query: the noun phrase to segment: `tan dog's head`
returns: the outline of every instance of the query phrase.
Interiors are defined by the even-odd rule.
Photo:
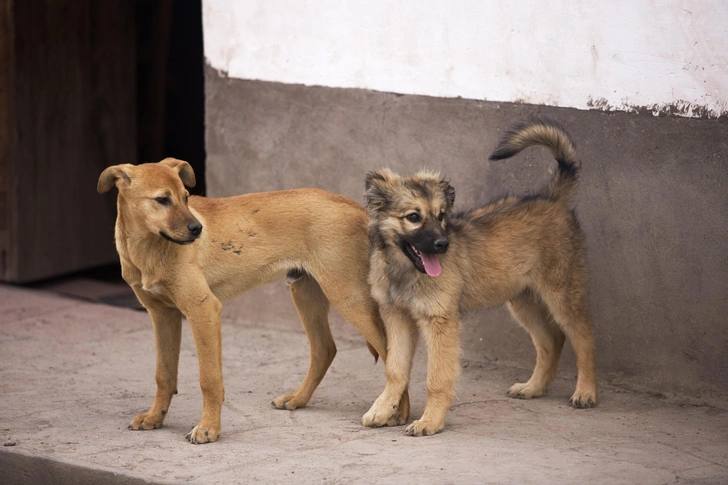
[[[449,244],[447,236],[447,219],[454,205],[455,191],[448,181],[439,179],[439,174],[423,171],[413,176],[404,178],[387,169],[371,172],[366,177],[366,206],[371,218],[370,233],[374,248],[389,245],[398,246],[418,271],[433,276],[439,276],[441,268],[436,255],[446,253]]]
[[[106,193],[115,185],[119,191],[119,217],[128,226],[134,230],[156,234],[171,242],[179,244],[190,244],[201,235],[202,225],[189,210],[187,203],[189,194],[185,187],[194,187],[196,182],[193,170],[187,162],[171,158],[167,158],[161,162],[138,165],[125,164],[108,167],[101,173],[96,190],[100,193]]]

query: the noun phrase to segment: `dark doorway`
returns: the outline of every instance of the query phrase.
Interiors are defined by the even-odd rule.
[[[204,68],[201,0],[136,0],[137,101],[138,163],[155,162],[171,156],[191,163],[198,183],[191,193],[203,196],[205,189],[204,104]]]

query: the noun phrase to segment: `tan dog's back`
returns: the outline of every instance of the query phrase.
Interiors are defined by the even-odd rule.
[[[354,257],[359,252],[367,253],[369,246],[367,232],[368,215],[362,207],[347,198],[318,189],[299,189],[293,190],[248,194],[220,199],[190,198],[190,209],[208,230],[200,236],[200,247],[195,254],[211,289],[218,298],[224,300],[250,288],[281,279],[290,269],[301,269],[310,274],[326,288],[332,303],[348,297],[352,289],[346,284],[339,288],[342,278],[350,278],[359,271],[367,271],[368,264],[364,258]],[[339,289],[345,290],[343,295],[339,295]]]

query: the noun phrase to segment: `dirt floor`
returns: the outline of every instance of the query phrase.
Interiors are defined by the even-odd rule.
[[[339,353],[308,407],[294,412],[275,410],[269,403],[276,395],[293,390],[303,378],[308,362],[308,342],[298,322],[274,323],[227,320],[223,321],[225,394],[222,438],[215,444],[191,445],[183,438],[199,417],[201,401],[194,348],[187,324],[183,336],[179,388],[162,429],[138,433],[126,429],[134,414],[146,410],[154,395],[154,341],[148,317],[144,312],[62,296],[49,292],[0,285],[0,443],[0,483],[15,483],[179,483],[193,481],[207,483],[324,483],[673,484],[728,484],[728,403],[722,408],[682,404],[602,385],[599,408],[575,411],[566,404],[576,380],[562,371],[547,397],[530,401],[508,399],[504,392],[515,381],[528,378],[531,370],[486,362],[467,361],[444,431],[433,437],[414,438],[403,435],[403,427],[372,429],[361,427],[360,418],[385,385],[383,364],[374,364],[360,336],[351,327],[338,323],[333,330]],[[425,354],[419,348],[411,390],[414,417],[424,410]],[[98,302],[115,298],[112,289],[97,284]]]

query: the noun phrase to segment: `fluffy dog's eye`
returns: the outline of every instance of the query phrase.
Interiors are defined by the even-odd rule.
[[[156,196],[155,201],[161,205],[166,206],[171,204],[171,201],[169,197],[157,197]]]
[[[443,221],[445,218],[445,214],[446,213],[442,212],[437,216],[439,217],[437,217],[439,221]]]
[[[412,213],[406,216],[406,218],[411,222],[416,223],[420,221],[421,219],[420,215],[417,213]]]

